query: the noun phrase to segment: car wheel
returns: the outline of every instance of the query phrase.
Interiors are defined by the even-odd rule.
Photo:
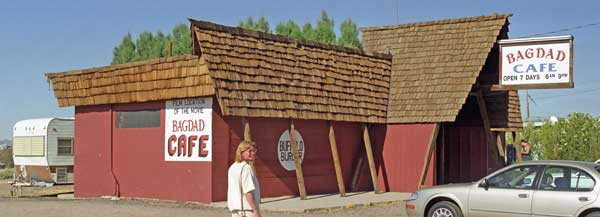
[[[445,201],[440,201],[433,205],[429,210],[427,214],[427,217],[461,217],[463,216],[461,211],[459,207],[455,204],[451,202]]]
[[[588,213],[588,214],[584,216],[586,217],[600,217],[600,212],[596,211],[594,212]]]

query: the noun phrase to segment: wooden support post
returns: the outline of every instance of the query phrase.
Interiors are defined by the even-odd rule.
[[[306,198],[306,192],[303,174],[301,163],[301,160],[299,155],[298,146],[296,142],[295,135],[295,128],[293,120],[291,120],[290,124],[290,128],[289,130],[291,146],[293,154],[295,165],[296,177],[297,179],[299,192],[301,200],[305,200]]]
[[[251,137],[250,126],[249,122],[246,117],[242,117],[242,122],[244,129],[244,140],[248,141],[252,141]],[[253,161],[249,163],[252,169],[256,176],[256,171],[255,162]]]
[[[489,146],[494,140],[491,130],[490,122],[488,117],[487,110],[482,92],[478,91],[475,95],[476,95],[479,107],[481,117],[483,121],[484,128],[486,135],[486,140],[489,148]],[[504,152],[502,147],[500,143],[497,143],[497,147],[499,154],[500,158],[504,156]],[[489,151],[486,148],[486,152]]]
[[[425,183],[426,177],[430,163],[432,155],[435,149],[437,137],[439,131],[440,125],[440,123],[436,123],[433,129],[429,142],[425,156],[423,169],[421,174],[418,188],[420,189]]]
[[[367,158],[369,166],[374,192],[377,193],[381,193],[378,188],[377,175],[374,160],[372,149],[371,141],[370,139],[368,127],[366,124],[363,124],[363,136]]]
[[[361,155],[358,160],[354,173],[352,180],[351,187],[351,191],[358,191],[358,183],[361,172],[362,174],[362,169],[364,162],[364,157]]]
[[[333,125],[333,124],[330,120],[329,123],[329,140],[331,148],[332,155],[336,176],[338,187],[340,194],[340,196],[344,197],[345,195],[345,188],[344,181],[342,173],[337,146]]]
[[[497,146],[499,153],[499,154],[501,157],[505,157],[505,155],[503,143],[502,141],[503,141],[501,137],[501,133],[499,131],[496,137],[497,138],[496,140]]]
[[[513,141],[513,145],[515,146],[517,161],[518,162],[523,162],[521,151],[521,146],[520,141],[518,141],[516,134],[517,133],[513,131],[512,134]]]
[[[445,153],[448,148],[445,143],[445,128],[442,126],[439,127],[438,133],[440,140],[440,144],[436,144],[436,152],[437,160],[439,160],[440,161],[436,161],[439,169],[437,170],[438,174],[436,175],[438,178],[436,182],[437,183],[441,184],[445,184],[446,182],[446,164],[445,164],[447,156]]]

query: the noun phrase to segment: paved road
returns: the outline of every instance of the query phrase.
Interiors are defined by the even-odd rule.
[[[230,216],[227,210],[220,208],[211,208],[196,204],[160,201],[130,200],[111,201],[107,199],[62,200],[54,198],[0,198],[0,216],[13,217],[27,217],[32,216],[55,217],[114,217],[118,216],[139,217],[165,217],[169,216],[178,217],[217,217]],[[265,212],[262,216],[285,216],[298,217],[311,216],[356,217],[363,216],[392,217],[404,216],[403,209],[398,205],[389,205],[376,207],[359,208],[327,213],[295,213]]]

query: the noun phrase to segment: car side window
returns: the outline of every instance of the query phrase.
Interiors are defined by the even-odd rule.
[[[488,184],[490,188],[497,188],[520,189],[532,189],[535,178],[538,170],[538,166],[520,166],[508,170],[494,176],[488,179]]]
[[[593,178],[587,173],[579,169],[568,167],[550,166],[545,168],[540,181],[539,188],[540,190],[563,191],[590,191],[595,187],[595,182]]]
[[[572,169],[571,172],[571,181],[570,185],[571,189],[575,190],[576,191],[592,191],[595,185],[595,182],[593,178],[587,173],[581,170],[577,169]]]

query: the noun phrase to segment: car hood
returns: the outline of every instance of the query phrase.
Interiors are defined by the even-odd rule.
[[[445,189],[468,188],[476,183],[474,182],[470,182],[472,183],[456,183],[441,185],[434,186],[423,188],[419,191],[440,191],[441,189]]]

